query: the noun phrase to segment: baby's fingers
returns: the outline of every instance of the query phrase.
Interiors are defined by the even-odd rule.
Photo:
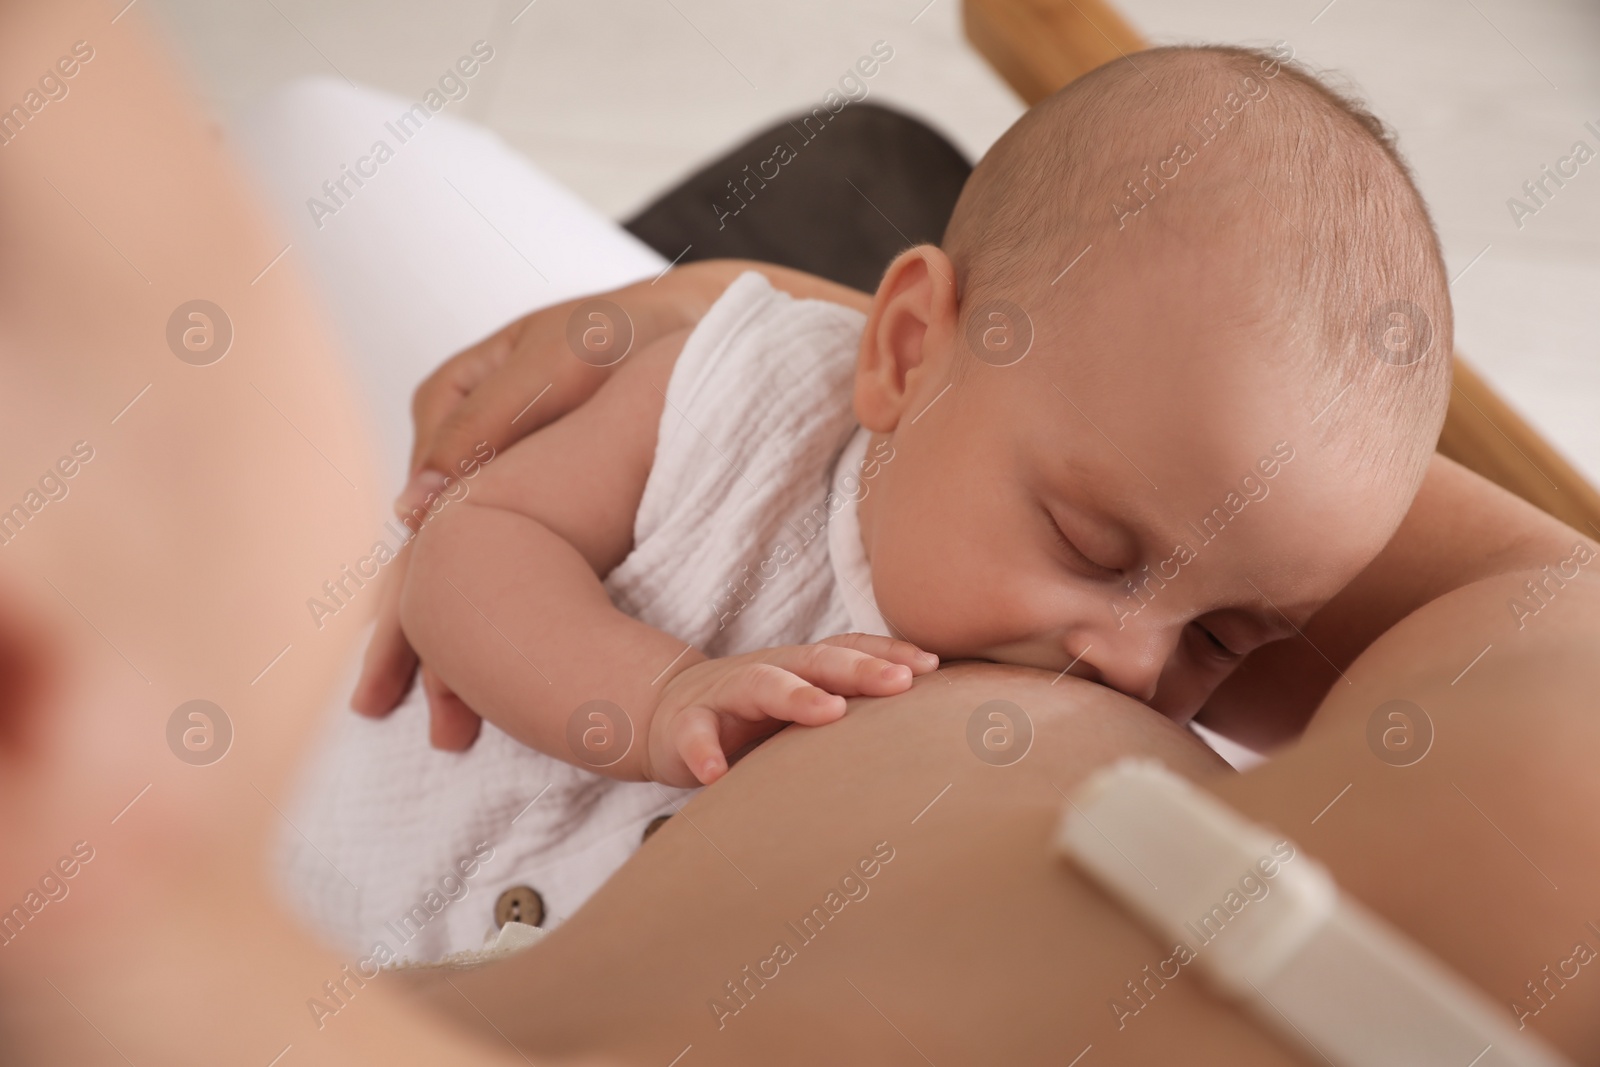
[[[844,699],[820,688],[791,672],[767,662],[747,663],[728,673],[715,687],[708,702],[719,710],[752,722],[764,719],[775,719],[810,726],[822,725],[837,720],[847,710]]]
[[[774,649],[761,654],[763,661],[780,667],[826,691],[844,696],[888,696],[904,692],[911,684],[914,675],[910,667],[836,644],[824,642],[815,644]]]
[[[914,676],[920,676],[936,669],[939,665],[939,657],[908,642],[880,635],[852,632],[827,638],[818,643],[852,649],[870,656],[908,667]]]

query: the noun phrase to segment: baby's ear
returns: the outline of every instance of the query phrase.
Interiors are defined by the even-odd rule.
[[[854,405],[858,421],[869,430],[879,433],[892,433],[912,403],[935,378],[942,380],[948,373],[959,310],[952,263],[946,254],[936,246],[922,245],[903,252],[890,265],[877,290],[860,345],[855,382]]]

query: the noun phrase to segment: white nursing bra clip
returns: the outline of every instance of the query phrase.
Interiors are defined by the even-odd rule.
[[[1157,762],[1129,760],[1095,773],[1073,793],[1055,843],[1078,867],[1207,978],[1215,990],[1247,1007],[1259,1023],[1316,1061],[1351,1067],[1562,1067],[1569,1063],[1530,1033],[1513,1028],[1509,1013],[1358,902],[1343,895],[1327,870],[1281,836],[1257,825]]]

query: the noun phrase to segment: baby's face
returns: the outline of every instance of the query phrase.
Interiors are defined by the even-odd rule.
[[[961,336],[928,340],[972,364],[954,378],[936,357],[909,377],[906,413],[887,436],[894,453],[867,482],[860,513],[876,598],[886,620],[909,640],[948,659],[972,657],[1064,670],[1111,686],[1182,722],[1192,716],[1244,655],[1268,642],[1290,636],[1378,553],[1405,511],[1408,494],[1353,477],[1344,458],[1318,443],[1312,408],[1289,380],[1290,344],[1280,324],[1241,312],[1222,273],[1206,267],[1184,278],[1104,280],[1090,306],[1064,322],[1057,299],[1028,309],[1037,334],[1026,357],[1003,368],[972,359]]]

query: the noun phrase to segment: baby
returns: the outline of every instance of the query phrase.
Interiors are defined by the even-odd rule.
[[[965,187],[941,247],[916,246],[895,259],[872,298],[781,269],[740,275],[690,330],[654,329],[697,273],[689,269],[619,292],[642,336],[588,401],[484,465],[414,541],[400,619],[425,668],[430,701],[478,712],[493,726],[464,754],[430,752],[412,716],[346,722],[298,826],[317,843],[290,864],[318,920],[353,948],[423,958],[470,947],[508,919],[550,926],[582,904],[693,786],[715,781],[745,749],[789,723],[823,726],[845,713],[845,696],[899,693],[943,660],[975,658],[1032,666],[1104,683],[1185,722],[1251,650],[1291,634],[1370,562],[1397,527],[1430,459],[1449,391],[1450,305],[1439,250],[1423,202],[1379,124],[1273,53],[1221,48],[1145,52],[1094,71],[1025,114],[986,155]],[[559,359],[611,363],[607,328],[627,325],[615,302],[579,304]],[[470,859],[471,887],[452,872]]]
[[[512,448],[419,541],[402,599],[402,625],[422,659],[460,700],[528,746],[616,777],[685,786],[716,781],[739,751],[789,722],[820,726],[844,714],[846,696],[895,694],[944,659],[979,658],[1078,673],[1187,721],[1245,654],[1291,634],[1371,561],[1399,523],[1433,449],[1448,391],[1449,305],[1439,252],[1423,203],[1377,123],[1269,52],[1169,48],[1106,66],[1031,110],[993,147],[966,185],[942,246],[911,248],[890,266],[866,314],[778,294],[755,274],[739,279],[691,334],[666,336],[631,356],[584,407]]]

